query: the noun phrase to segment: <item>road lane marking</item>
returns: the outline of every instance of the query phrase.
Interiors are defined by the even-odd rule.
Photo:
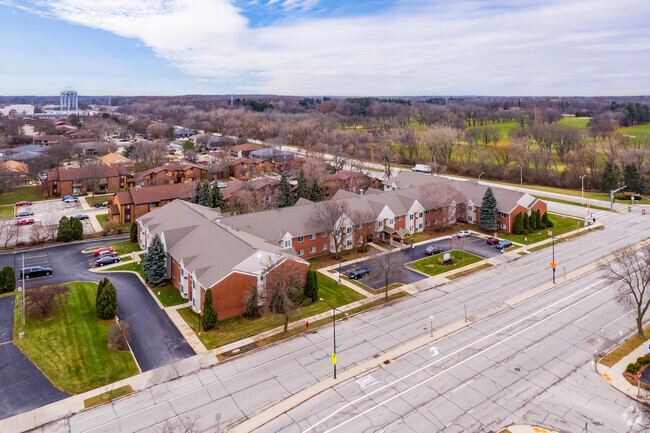
[[[399,382],[420,372],[471,347],[504,331],[554,306],[586,291],[592,287],[605,281],[605,278],[594,283],[547,306],[519,319],[514,322],[456,350],[447,355],[437,359],[422,367],[375,390],[365,395],[345,404],[340,408],[303,431],[305,433],[313,429],[347,408],[365,399],[374,394],[392,386]],[[474,354],[467,358],[428,378],[384,401],[327,430],[326,433],[339,428],[375,409],[382,406],[396,398],[425,384],[443,374],[471,360],[489,350],[541,324],[572,307],[579,304],[604,291],[616,285],[618,283],[613,283],[577,301],[541,320]]]
[[[632,309],[622,315],[616,319],[612,321],[606,325],[602,328],[601,327],[601,332],[604,332],[605,329],[616,322],[624,317],[634,311],[634,309]]]
[[[470,384],[475,380],[473,379],[472,379],[459,386],[453,390],[452,389],[452,394],[461,389]]]
[[[589,316],[586,313],[584,316],[580,318],[573,322],[575,324],[583,320]]]
[[[536,343],[523,350],[523,352],[526,352],[530,350],[536,346],[540,344],[540,342],[539,342],[537,343]]]

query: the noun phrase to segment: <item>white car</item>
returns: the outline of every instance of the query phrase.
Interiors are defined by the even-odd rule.
[[[217,183],[218,188],[226,188],[228,186],[227,183],[223,182],[220,180],[218,180]]]
[[[458,238],[469,237],[471,236],[471,232],[470,231],[462,230],[458,232],[457,235]]]

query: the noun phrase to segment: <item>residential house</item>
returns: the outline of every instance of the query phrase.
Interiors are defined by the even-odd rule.
[[[240,178],[251,178],[263,176],[272,172],[274,164],[272,162],[256,158],[239,158],[227,162],[226,165],[228,168],[229,176],[239,179]]]
[[[28,167],[25,163],[12,160],[7,160],[9,161],[0,162],[0,175],[4,184],[12,187],[28,185],[30,182]]]
[[[187,164],[168,164],[137,173],[131,178],[127,180],[127,187],[140,186],[148,186],[198,181],[202,179],[207,179],[208,173],[207,169],[198,165],[186,163]]]
[[[257,145],[250,143],[245,143],[243,144],[237,145],[230,148],[230,152],[233,157],[240,158],[248,158],[250,153],[250,152],[262,149],[262,146]]]
[[[185,183],[169,184],[145,187],[137,186],[131,187],[126,191],[121,191],[116,193],[112,204],[109,208],[109,216],[110,220],[118,224],[128,224],[151,211],[163,206],[172,201],[178,199],[189,199],[195,195],[196,183]]]
[[[90,165],[82,167],[65,167],[48,170],[47,177],[42,183],[42,191],[44,196],[82,195],[92,191],[99,193],[114,191],[126,188],[126,182],[129,171],[126,167],[121,166],[113,167],[101,165]]]
[[[132,167],[134,163],[129,159],[121,155],[113,153],[109,153],[99,158],[101,159],[99,160],[104,164],[108,166],[125,166]]]
[[[334,196],[339,189],[356,193],[361,193],[369,189],[373,188],[377,189],[381,187],[381,181],[375,177],[371,177],[365,174],[348,170],[340,170],[335,173],[327,175],[320,185],[323,197],[328,199]]]

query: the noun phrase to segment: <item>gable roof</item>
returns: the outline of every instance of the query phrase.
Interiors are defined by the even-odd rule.
[[[253,144],[249,143],[245,143],[243,144],[242,144],[231,147],[231,151],[236,152],[243,151],[241,152],[252,151],[262,149],[262,146],[260,146]]]
[[[121,155],[120,155],[113,153],[108,153],[100,158],[100,159],[104,164],[109,165],[117,162],[126,163],[131,163],[131,160]]]
[[[90,165],[92,166],[76,167],[66,167],[53,169],[48,171],[48,181],[50,180],[69,181],[94,177],[114,177],[127,174],[128,170],[124,167],[116,167],[101,165]]]
[[[139,204],[154,203],[162,201],[177,199],[186,199],[194,196],[196,188],[196,183],[191,182],[189,183],[182,183],[161,185],[145,187],[130,187],[128,193],[130,196],[133,204],[137,205]]]

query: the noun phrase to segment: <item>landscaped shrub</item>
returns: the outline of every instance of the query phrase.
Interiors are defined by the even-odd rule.
[[[115,288],[111,282],[107,282],[102,289],[97,299],[96,306],[96,312],[99,319],[108,320],[113,318],[116,316],[117,302],[117,296]]]
[[[524,232],[525,234],[529,234],[532,232],[532,228],[530,224],[530,219],[528,214],[524,212],[523,217],[523,222]]]
[[[130,242],[135,243],[139,242],[138,241],[138,230],[137,223],[133,222],[130,227]]]
[[[254,286],[247,296],[246,303],[246,310],[244,316],[248,318],[255,318],[260,316],[260,310],[259,301],[258,290],[256,286]]]
[[[634,374],[636,373],[641,369],[642,365],[637,362],[628,364],[626,371],[626,372]]]
[[[318,281],[316,271],[308,270],[306,278],[305,292],[304,293],[306,297],[310,298],[313,303],[319,299],[318,290]]]
[[[63,242],[70,242],[73,238],[72,225],[71,227],[70,221],[67,217],[63,216],[59,222],[57,233],[57,240]]]
[[[163,244],[159,236],[156,234],[153,239],[151,244],[144,255],[145,260],[144,260],[142,265],[147,281],[154,286],[158,286],[164,282],[166,273],[166,255]]]
[[[542,221],[543,221],[547,228],[549,228],[553,227],[553,224],[548,217],[547,213],[545,212],[542,217]]]
[[[646,365],[650,364],[650,357],[640,357],[637,359],[637,363],[641,365]]]
[[[72,239],[75,240],[79,240],[83,239],[83,226],[82,221],[76,218],[69,218],[69,223],[71,227]]]
[[[513,233],[518,234],[524,234],[524,232],[523,217],[521,213],[518,213],[515,217],[513,228]]]
[[[216,325],[217,321],[217,314],[213,307],[213,299],[212,295],[211,290],[207,290],[205,294],[204,303],[203,313],[202,318],[202,323],[203,329],[207,330],[212,329]]]
[[[16,286],[16,281],[14,272],[13,267],[7,266],[0,271],[0,293],[10,292],[15,290]]]

